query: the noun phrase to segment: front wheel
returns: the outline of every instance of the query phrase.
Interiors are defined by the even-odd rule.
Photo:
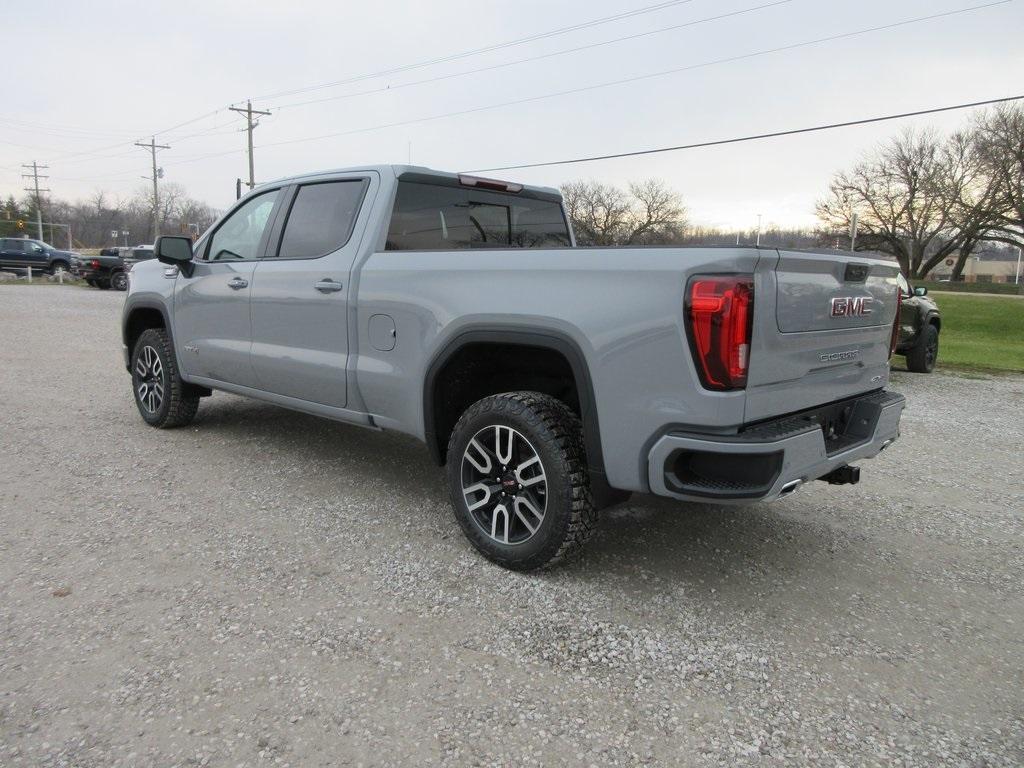
[[[170,338],[163,328],[145,330],[135,344],[131,362],[133,392],[140,415],[150,425],[159,428],[171,428],[187,425],[194,419],[199,405],[199,396],[191,392],[189,386],[181,379]]]
[[[500,565],[515,570],[531,570],[551,565],[578,551],[593,533],[598,514],[592,501],[580,420],[564,403],[548,395],[534,392],[512,392],[484,398],[468,408],[455,426],[448,446],[447,473],[451,499],[459,525],[473,546],[486,557]]]
[[[128,274],[124,272],[118,272],[110,277],[110,285],[114,290],[121,291],[127,291],[129,284]]]
[[[939,344],[939,331],[934,325],[930,324],[922,328],[920,336],[914,347],[909,350],[906,355],[906,363],[909,371],[919,373],[931,373],[934,369],[937,359]]]

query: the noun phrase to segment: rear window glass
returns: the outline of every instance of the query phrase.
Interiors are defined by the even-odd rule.
[[[343,246],[349,239],[366,184],[363,180],[320,183],[301,186],[293,203],[285,226],[278,255],[281,258],[315,258],[331,252]]]
[[[452,250],[472,248],[519,248],[562,247],[570,245],[568,228],[560,205],[555,202],[469,188],[461,188],[411,182],[400,182],[390,224],[386,246],[388,250]]]

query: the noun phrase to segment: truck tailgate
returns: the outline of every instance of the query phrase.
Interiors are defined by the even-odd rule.
[[[745,412],[745,422],[762,420],[881,388],[888,382],[888,359],[898,298],[897,280],[898,266],[893,262],[851,254],[833,253],[763,252],[755,279],[755,312]]]

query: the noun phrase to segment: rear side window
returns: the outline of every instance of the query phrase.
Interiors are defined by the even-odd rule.
[[[363,180],[347,180],[345,181],[320,183],[301,186],[294,200],[286,222],[278,255],[279,258],[317,258],[338,249],[348,243],[367,183]]]
[[[445,250],[520,247],[524,248],[563,247],[570,245],[568,227],[560,205],[556,202],[470,188],[452,187],[412,182],[400,182],[390,224],[386,246],[388,250]]]

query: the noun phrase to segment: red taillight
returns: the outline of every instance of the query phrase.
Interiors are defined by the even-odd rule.
[[[94,259],[90,263],[92,268],[95,269],[99,269],[100,267],[100,263],[99,261]]]
[[[700,376],[705,387],[717,390],[741,389],[746,386],[751,342],[754,297],[752,277],[748,276],[697,277],[690,282],[687,306],[690,339]]]
[[[902,302],[902,292],[898,285],[896,290],[897,294],[896,311],[892,331],[889,357],[891,358],[895,352],[898,342],[900,327],[900,322]]]

